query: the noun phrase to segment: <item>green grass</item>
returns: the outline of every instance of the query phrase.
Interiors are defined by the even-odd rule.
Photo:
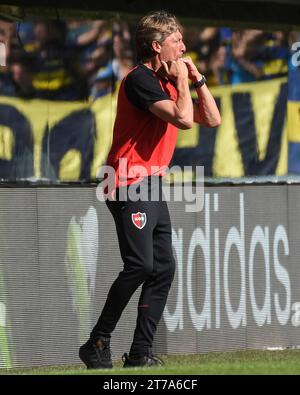
[[[261,350],[249,350],[243,351],[220,353],[212,353],[192,355],[161,356],[165,362],[165,366],[156,368],[145,368],[123,369],[120,360],[114,362],[114,368],[111,370],[86,370],[83,365],[61,366],[50,366],[31,368],[7,369],[0,369],[0,375],[10,374],[19,375],[122,375],[136,375],[134,374],[145,375],[149,374],[158,375],[203,375],[256,374],[264,375],[277,374],[281,374],[285,375],[289,374],[300,375],[300,350],[267,351]]]

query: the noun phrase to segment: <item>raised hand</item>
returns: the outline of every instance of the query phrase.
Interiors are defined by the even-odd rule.
[[[177,59],[179,60],[167,61],[169,62],[161,61],[163,69],[164,75],[170,79],[176,82],[179,79],[183,79],[188,78],[188,70],[186,64],[183,60],[184,59]]]
[[[195,82],[201,79],[201,75],[194,63],[190,57],[185,57],[180,59],[184,62],[188,70],[188,78],[193,82]]]

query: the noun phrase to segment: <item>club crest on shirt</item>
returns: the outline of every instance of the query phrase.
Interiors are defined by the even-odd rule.
[[[138,213],[132,213],[132,216],[131,214],[133,224],[139,229],[143,229],[146,224],[147,219],[146,217],[146,213],[136,212]]]

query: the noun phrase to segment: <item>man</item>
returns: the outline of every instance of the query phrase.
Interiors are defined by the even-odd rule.
[[[114,127],[113,142],[108,158],[108,164],[116,170],[116,200],[107,200],[107,205],[114,218],[124,267],[110,289],[105,305],[99,319],[92,332],[89,340],[80,348],[79,355],[88,368],[112,368],[110,353],[110,337],[123,311],[136,289],[142,284],[142,289],[138,305],[138,316],[133,340],[129,354],[123,354],[124,367],[161,365],[163,361],[152,355],[152,344],[157,325],[162,315],[175,271],[175,263],[172,253],[171,224],[167,205],[162,196],[161,178],[169,164],[175,148],[178,129],[190,129],[194,121],[213,128],[220,124],[220,114],[213,98],[205,84],[205,78],[200,74],[190,58],[182,58],[186,48],[182,39],[181,27],[175,17],[164,11],[159,11],[150,14],[141,19],[137,27],[136,40],[139,64],[122,80],[119,92],[117,113]],[[144,199],[124,201],[129,188],[137,185],[144,189],[158,192],[159,199],[154,202]],[[193,83],[198,95],[198,101],[193,105],[189,89],[189,78]],[[125,167],[120,165],[123,160]]]

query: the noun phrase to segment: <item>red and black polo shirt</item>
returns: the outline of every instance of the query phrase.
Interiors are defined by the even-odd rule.
[[[173,155],[176,143],[178,128],[171,124],[162,120],[149,111],[149,106],[154,103],[161,100],[170,100],[177,101],[177,91],[174,85],[168,80],[163,78],[143,64],[140,64],[131,70],[123,80],[119,90],[117,111],[113,133],[113,140],[110,152],[108,156],[107,165],[114,167],[116,174],[116,186],[124,186],[138,181],[143,177],[153,175],[164,175]]]

